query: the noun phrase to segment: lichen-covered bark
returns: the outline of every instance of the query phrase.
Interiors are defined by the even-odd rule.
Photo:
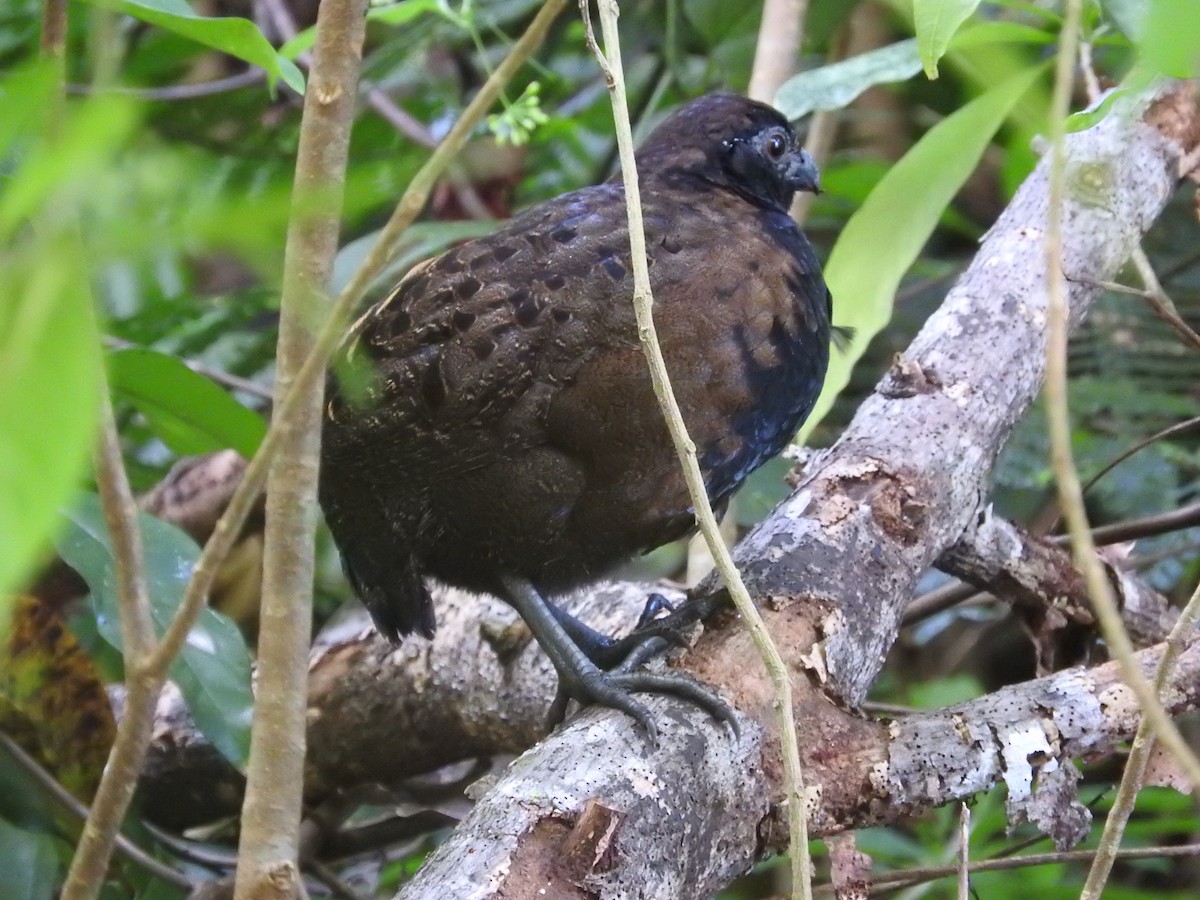
[[[886,741],[871,740],[871,723],[853,728],[853,718],[829,701],[858,705],[877,675],[918,577],[967,527],[986,497],[989,473],[1002,444],[1041,386],[1044,370],[1046,288],[1043,243],[1048,206],[1045,165],[1035,170],[983,242],[976,259],[833,448],[809,467],[792,496],[738,546],[737,558],[751,592],[765,604],[778,644],[789,646],[796,667],[796,721],[805,740],[811,821],[818,832],[844,827],[893,805],[889,790],[870,790],[863,780],[863,759],[846,764],[864,742],[883,767]],[[702,896],[717,889],[783,836],[769,803],[751,804],[744,791],[758,788],[764,801],[774,794],[777,762],[765,730],[747,726],[732,769],[696,764],[694,747],[722,755],[717,730],[668,732],[658,750],[638,749],[627,720],[591,713],[522,756],[430,860],[402,897],[504,896],[504,878],[529,859],[555,855],[555,843],[528,840],[535,822],[577,815],[583,800],[597,796],[624,813],[617,862],[608,872],[564,875],[582,896]],[[1110,279],[1175,190],[1181,158],[1200,143],[1195,88],[1174,86],[1141,121],[1125,110],[1068,139],[1070,197],[1065,211],[1064,270],[1073,278]],[[703,637],[683,664],[724,686],[740,709],[768,723],[760,667],[738,631],[718,626]],[[1076,279],[1070,286],[1071,320],[1078,325],[1097,290]],[[680,828],[682,823],[709,823],[714,805],[727,808],[724,829]],[[944,784],[939,803],[980,789],[985,783]],[[665,703],[674,714],[689,722],[700,717]],[[652,759],[654,779],[646,786],[644,761]],[[640,790],[651,790],[654,803],[642,803]],[[752,826],[750,810],[765,812]]]
[[[807,812],[816,834],[887,821],[976,792],[1007,776],[1016,814],[1029,815],[1066,842],[1079,824],[1066,760],[1107,748],[1133,731],[1137,713],[1113,666],[1069,671],[1008,688],[961,707],[884,723],[854,712],[877,674],[920,574],[967,532],[983,507],[990,467],[1009,432],[1040,387],[1044,367],[1046,182],[1039,167],[986,238],[975,261],[832,450],[816,457],[799,476],[794,494],[738,547],[738,562],[794,672],[795,713],[806,760]],[[402,892],[403,897],[700,897],[714,892],[785,839],[769,686],[748,638],[730,613],[722,613],[674,664],[719,687],[744,715],[739,739],[690,707],[668,699],[648,698],[661,724],[661,744],[651,748],[626,717],[604,710],[589,710],[528,751],[486,789],[473,812]],[[389,648],[352,623],[317,648],[311,671],[309,780],[314,797],[367,780],[388,783],[455,758],[524,747],[540,736],[539,722],[553,691],[552,671],[533,646],[523,645],[514,614],[498,603],[450,592],[438,601],[442,629],[434,643]],[[1194,86],[1176,84],[1141,121],[1112,113],[1097,128],[1069,137],[1071,185],[1064,253],[1074,323],[1085,315],[1094,291],[1083,279],[1109,279],[1166,202],[1180,175],[1179,159],[1200,144],[1200,119]],[[576,599],[575,611],[605,630],[634,621],[645,593],[629,586]],[[1172,682],[1169,710],[1194,708],[1200,652],[1193,640]],[[163,752],[159,774],[178,771]],[[1150,666],[1157,649],[1141,654]]]

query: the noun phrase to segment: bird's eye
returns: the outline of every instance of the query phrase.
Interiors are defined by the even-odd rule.
[[[787,144],[783,136],[779,134],[773,134],[767,140],[765,147],[768,156],[773,160],[777,160],[783,156],[787,148]]]

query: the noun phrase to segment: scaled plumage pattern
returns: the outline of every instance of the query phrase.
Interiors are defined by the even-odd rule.
[[[614,564],[687,534],[695,524],[680,466],[651,388],[632,309],[632,277],[623,185],[619,176],[545,202],[513,218],[496,231],[417,266],[359,321],[346,355],[373,370],[366,389],[352,398],[331,377],[323,440],[320,499],[350,580],[385,635],[432,634],[436,623],[424,577],[505,598],[518,609],[555,664],[566,695],[624,709],[653,731],[646,708],[629,696],[634,690],[679,693],[720,712],[704,691],[678,677],[605,671],[607,641],[544,600],[597,579]],[[721,508],[750,472],[784,448],[812,409],[829,359],[831,301],[811,247],[787,212],[795,190],[817,190],[817,171],[784,117],[769,107],[732,94],[714,94],[689,103],[660,124],[637,153],[657,331],[713,505]]]

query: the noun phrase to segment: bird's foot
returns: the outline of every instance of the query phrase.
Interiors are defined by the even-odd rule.
[[[676,607],[660,594],[655,593],[650,595],[634,630],[620,639],[606,638],[607,643],[596,649],[596,656],[589,652],[588,656],[602,668],[609,669],[620,667],[624,668],[625,661],[645,651],[641,650],[657,638],[662,642],[655,651],[640,658],[636,666],[669,645],[687,648],[690,644],[687,635],[692,626],[706,618],[720,605],[720,600],[693,600]],[[663,616],[659,614],[665,610],[670,614]]]
[[[621,710],[643,726],[652,742],[656,742],[657,730],[649,709],[632,695],[638,693],[655,693],[672,695],[691,702],[738,731],[733,709],[713,691],[681,673],[653,673],[632,671],[663,650],[674,635],[647,633],[660,620],[654,620],[640,629],[636,640],[613,641],[544,599],[528,581],[507,576],[503,582],[507,597],[528,625],[554,666],[559,678],[559,687],[548,717],[550,727],[563,720],[569,701],[575,700],[582,705],[597,704]],[[647,605],[650,615],[656,615],[665,601],[652,597]]]
[[[727,724],[736,737],[739,733],[736,716],[732,707],[709,688],[682,673],[656,673],[631,671],[650,657],[660,652],[665,645],[661,638],[652,638],[638,648],[614,671],[603,671],[594,666],[568,673],[560,670],[558,691],[548,713],[547,725],[552,728],[564,719],[570,701],[574,700],[583,705],[602,705],[622,711],[644,728],[651,744],[657,745],[658,731],[653,715],[647,706],[635,699],[634,693],[653,693],[670,695],[687,701],[709,713],[712,717]]]

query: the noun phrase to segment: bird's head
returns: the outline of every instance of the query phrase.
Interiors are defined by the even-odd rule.
[[[689,102],[666,119],[653,131],[637,153],[638,168],[644,177],[671,180],[696,178],[734,191],[756,205],[787,210],[796,191],[819,192],[819,172],[810,155],[803,149],[789,121],[772,107],[735,94],[717,92]]]

